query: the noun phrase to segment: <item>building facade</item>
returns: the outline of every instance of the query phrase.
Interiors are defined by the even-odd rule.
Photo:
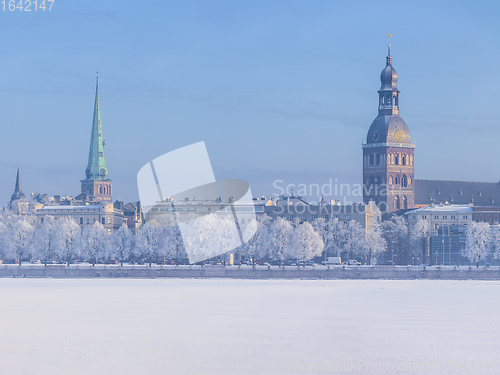
[[[408,221],[408,229],[410,238],[418,229],[417,223],[422,220],[427,221],[428,225],[428,232],[426,238],[422,238],[421,243],[413,250],[416,251],[417,264],[440,265],[466,265],[470,264],[469,260],[461,255],[465,246],[467,226],[472,223],[474,214],[472,205],[449,205],[439,204],[416,209],[405,213]]]
[[[386,61],[386,66],[381,73],[381,86],[379,90],[378,115],[372,123],[368,132],[366,142],[363,146],[363,184],[364,188],[363,197],[365,204],[373,200],[383,213],[391,213],[400,209],[414,208],[414,153],[415,145],[411,143],[410,132],[405,122],[399,115],[399,96],[400,92],[397,88],[397,74],[392,65],[392,58],[389,49]]]

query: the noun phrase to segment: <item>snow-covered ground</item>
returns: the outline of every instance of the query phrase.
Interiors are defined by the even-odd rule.
[[[0,374],[306,374],[500,374],[500,281],[472,281],[308,280],[154,279],[122,280],[108,279],[0,279]]]

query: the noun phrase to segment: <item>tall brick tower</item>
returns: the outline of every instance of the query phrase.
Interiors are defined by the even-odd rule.
[[[386,66],[381,73],[381,86],[378,92],[379,94],[378,115],[372,123],[368,132],[366,142],[363,146],[363,170],[364,202],[368,203],[371,199],[377,204],[383,213],[390,213],[401,209],[414,208],[414,153],[415,145],[411,143],[410,133],[407,125],[399,115],[399,91],[396,86],[397,80],[397,74],[392,65],[392,61],[389,44],[388,54],[386,60]]]
[[[96,93],[91,138],[88,163],[86,170],[86,179],[81,180],[81,192],[86,194],[90,202],[112,202],[112,180],[107,178],[107,169],[105,165],[104,148],[105,143],[103,139],[101,121],[98,85],[98,78],[96,84]]]

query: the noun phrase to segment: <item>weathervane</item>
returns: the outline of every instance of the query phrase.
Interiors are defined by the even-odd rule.
[[[389,43],[388,45],[388,53],[390,56],[390,49],[391,45]],[[390,42],[390,39],[392,35],[393,34],[386,34],[388,37]]]

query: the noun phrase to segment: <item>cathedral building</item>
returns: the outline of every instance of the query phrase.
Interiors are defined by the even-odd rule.
[[[380,74],[381,86],[379,90],[378,115],[371,124],[367,135],[366,144],[363,144],[363,199],[365,204],[374,201],[382,213],[390,213],[402,209],[413,208],[415,204],[414,179],[414,154],[415,144],[411,143],[410,132],[406,123],[399,115],[399,96],[400,92],[397,87],[397,74],[392,64],[390,44],[385,67]]]

